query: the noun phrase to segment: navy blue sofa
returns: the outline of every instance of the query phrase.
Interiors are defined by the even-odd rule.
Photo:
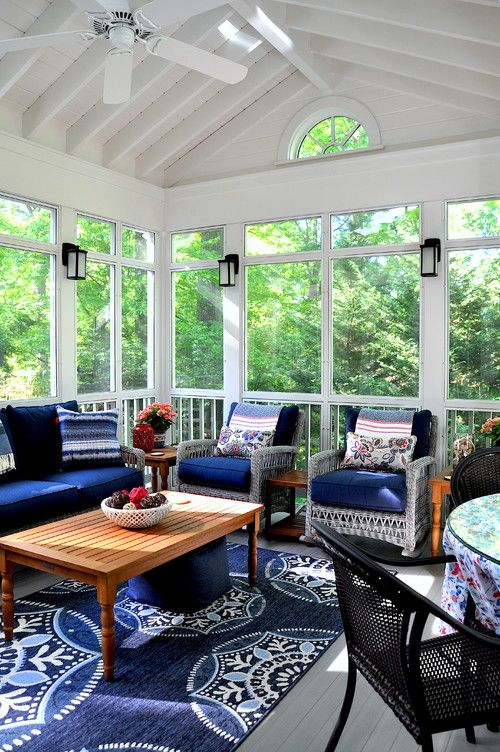
[[[14,453],[16,470],[0,476],[0,534],[71,513],[76,513],[97,505],[114,491],[143,485],[144,453],[140,450],[122,447],[123,464],[119,465],[61,470],[61,440],[57,417],[56,404],[40,406],[16,407],[8,406],[0,410],[0,419],[5,428]],[[68,410],[79,410],[76,401],[61,403]]]

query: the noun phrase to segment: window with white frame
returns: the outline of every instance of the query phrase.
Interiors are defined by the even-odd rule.
[[[57,213],[55,208],[25,199],[4,196],[0,196],[0,400],[12,400],[48,397],[56,394],[56,355],[55,351],[56,333],[55,297],[55,243],[57,235]]]
[[[294,153],[292,153],[290,158],[297,159],[333,154],[369,147],[369,138],[365,127],[353,118],[340,114],[333,114],[315,123],[303,136]]]

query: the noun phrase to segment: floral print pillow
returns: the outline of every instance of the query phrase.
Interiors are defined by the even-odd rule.
[[[341,464],[341,468],[348,469],[359,469],[400,473],[406,471],[407,465],[411,462],[417,440],[415,436],[389,437],[363,436],[359,434],[348,432],[347,436],[345,456]]]
[[[217,446],[215,450],[215,455],[249,458],[257,450],[271,445],[275,431],[264,431],[245,429],[231,429],[225,424],[221,430]]]

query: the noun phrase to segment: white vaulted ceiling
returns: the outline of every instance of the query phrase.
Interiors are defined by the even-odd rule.
[[[148,54],[135,44],[131,100],[121,105],[102,104],[105,40],[63,42],[48,48],[5,53],[0,60],[0,129],[159,185],[169,186],[208,177],[274,168],[280,137],[292,117],[304,106],[323,96],[334,94],[350,97],[368,107],[378,122],[386,150],[496,135],[500,132],[500,3],[496,0],[255,0],[233,0],[225,5],[206,0],[206,11],[184,19],[161,32],[249,66],[247,78],[233,86]],[[0,0],[0,39],[87,27],[83,0]],[[264,41],[250,53],[223,37],[217,27],[227,18],[238,28]],[[202,8],[203,0],[192,6]]]

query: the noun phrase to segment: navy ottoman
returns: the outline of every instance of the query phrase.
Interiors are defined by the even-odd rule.
[[[139,602],[162,608],[169,611],[187,613],[205,608],[231,588],[226,545],[226,538],[223,537],[141,575],[128,580],[128,596]]]

